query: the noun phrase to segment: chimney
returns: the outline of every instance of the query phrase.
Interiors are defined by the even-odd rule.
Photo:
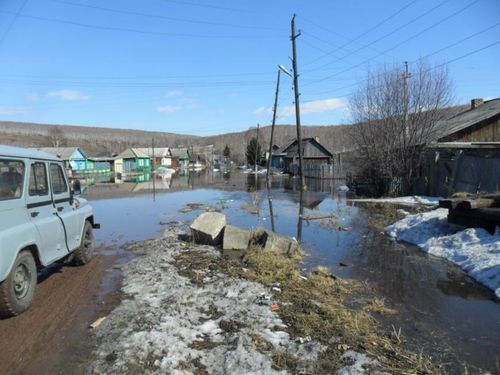
[[[318,143],[320,143],[320,139],[317,135],[315,138],[315,141]]]
[[[481,98],[471,99],[471,109],[474,109],[478,107],[483,104],[484,104],[484,99]]]

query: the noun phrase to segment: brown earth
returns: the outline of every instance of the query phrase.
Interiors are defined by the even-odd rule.
[[[121,280],[120,271],[112,266],[124,255],[104,255],[100,254],[87,265],[82,267],[62,266],[52,267],[39,275],[39,280],[33,305],[30,310],[17,317],[0,320],[0,371],[3,375],[60,374],[83,374],[93,347],[92,333],[89,325],[99,317],[104,316],[118,303],[120,297],[118,291]]]

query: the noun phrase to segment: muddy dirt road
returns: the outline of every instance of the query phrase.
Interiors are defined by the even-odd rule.
[[[34,304],[29,311],[17,317],[0,320],[0,359],[2,375],[27,374],[80,374],[84,372],[86,362],[92,349],[89,325],[99,316],[106,315],[115,305],[119,298],[118,293],[114,293],[120,285],[120,273],[112,267],[117,262],[118,255],[108,256],[100,254],[91,263],[83,267],[64,266],[51,268],[40,274]]]

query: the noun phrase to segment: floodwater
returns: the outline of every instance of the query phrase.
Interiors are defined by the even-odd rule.
[[[345,193],[335,193],[335,181],[308,180],[309,192],[299,194],[297,180],[289,177],[273,177],[271,189],[266,191],[265,178],[234,171],[230,174],[195,172],[161,179],[148,176],[127,181],[111,182],[105,178],[88,188],[85,194],[95,208],[97,217],[102,226],[96,233],[97,245],[106,248],[117,248],[128,242],[155,237],[161,232],[163,225],[173,220],[192,221],[202,210],[182,211],[190,203],[202,203],[224,211],[230,224],[249,229],[264,227],[283,234],[300,238],[305,249],[310,255],[304,260],[306,269],[321,265],[328,266],[335,275],[366,281],[383,298],[388,306],[396,309],[398,314],[387,317],[378,317],[385,326],[399,330],[409,346],[433,356],[453,373],[478,373],[480,369],[500,374],[500,304],[491,291],[472,280],[457,267],[446,261],[423,253],[415,247],[393,241],[370,225],[371,214],[369,210],[346,201]],[[304,219],[299,219],[300,209]],[[315,220],[319,217],[328,217],[321,220]]]

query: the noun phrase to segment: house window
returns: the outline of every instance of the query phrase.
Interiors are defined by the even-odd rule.
[[[41,196],[48,195],[47,173],[45,164],[42,162],[36,162],[31,164],[30,180],[29,185],[29,196]]]
[[[63,171],[60,165],[56,164],[51,164],[50,167],[50,174],[52,190],[54,194],[58,194],[65,193],[67,190],[67,186]]]
[[[0,200],[7,200],[20,198],[22,195],[24,176],[24,171],[25,167],[23,162],[14,160],[0,159]]]

